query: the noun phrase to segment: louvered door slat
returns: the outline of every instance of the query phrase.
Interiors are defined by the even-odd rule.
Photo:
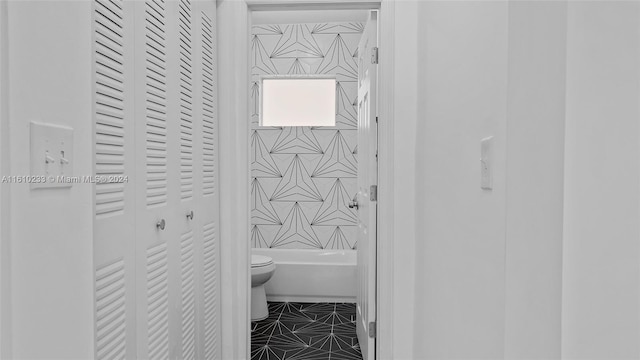
[[[201,75],[198,80],[198,84],[201,94],[201,136],[200,150],[202,158],[202,172],[203,218],[202,227],[203,233],[202,266],[202,312],[203,324],[202,328],[203,358],[208,360],[221,359],[220,338],[220,293],[219,250],[218,210],[216,206],[218,202],[217,175],[217,150],[218,132],[216,91],[215,38],[215,6],[204,8],[199,12],[199,29],[200,41],[198,61]]]
[[[169,355],[168,300],[168,278],[167,247],[165,243],[161,243],[149,248],[147,252],[147,277],[148,327],[148,351],[150,359],[168,359]]]
[[[194,108],[193,99],[193,73],[192,56],[191,5],[188,0],[180,0],[178,10],[179,58],[180,100],[180,189],[181,199],[188,200],[193,197],[193,113]]]
[[[123,12],[122,7],[119,3],[105,0],[97,0],[95,4],[94,20],[95,36],[94,46],[95,56],[95,153],[95,165],[96,175],[124,175],[125,143],[125,133],[124,56],[124,45]],[[122,215],[124,208],[124,184],[97,183],[96,188],[96,216],[104,217]]]
[[[218,340],[219,336],[218,329],[218,312],[219,308],[218,301],[218,293],[219,285],[218,278],[219,274],[218,269],[218,253],[215,224],[210,222],[204,226],[204,267],[203,271],[204,305],[204,349],[205,359],[215,359],[218,349]]]
[[[193,231],[183,234],[180,242],[181,246],[181,281],[182,313],[182,359],[189,360],[195,359],[195,330],[196,326],[195,321],[195,293],[194,262],[193,239]]]
[[[213,37],[213,21],[204,13],[202,13],[202,72],[203,76],[202,83],[203,105],[203,113],[202,115],[203,123],[203,191],[204,195],[213,195],[215,188],[215,166],[216,168],[215,157],[216,125],[215,123],[216,119],[214,79],[214,60]]]
[[[145,14],[145,66],[146,84],[145,88],[146,102],[146,152],[147,206],[158,206],[165,205],[167,201],[167,112],[168,100],[167,96],[166,19],[164,1],[146,1],[144,9]]]

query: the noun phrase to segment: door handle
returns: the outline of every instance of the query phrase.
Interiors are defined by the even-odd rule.
[[[162,230],[164,230],[166,225],[166,223],[165,219],[160,219],[156,224],[157,229]]]
[[[358,202],[354,200],[350,201],[349,202],[348,207],[351,208],[353,208],[358,209],[359,207]]]
[[[187,219],[192,220],[193,220],[194,216],[194,213],[192,209],[191,211],[189,211],[186,215]]]

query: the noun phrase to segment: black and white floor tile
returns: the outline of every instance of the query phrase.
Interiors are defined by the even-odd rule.
[[[269,317],[263,321],[252,322],[251,335],[251,360],[362,360],[361,352],[356,335],[356,319],[355,304],[341,303],[303,303],[269,302]]]

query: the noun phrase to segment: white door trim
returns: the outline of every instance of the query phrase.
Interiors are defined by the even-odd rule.
[[[377,248],[377,302],[376,327],[377,337],[375,354],[377,359],[392,359],[394,354],[393,322],[394,312],[393,279],[394,275],[393,248],[393,180],[394,176],[393,151],[394,76],[395,52],[395,0],[386,1],[382,0],[380,9],[378,23],[379,60],[378,71],[378,165]]]
[[[0,184],[0,358],[11,358],[11,296],[10,249],[10,184]],[[9,120],[9,95],[8,42],[8,3],[0,0],[0,176],[9,174],[10,167]]]
[[[221,237],[222,293],[222,339],[224,359],[250,359],[250,306],[248,297],[250,293],[249,250],[250,229],[249,225],[250,213],[250,162],[249,158],[250,138],[248,117],[250,86],[249,61],[250,57],[249,38],[251,11],[292,9],[303,10],[368,9],[379,7],[380,11],[379,117],[379,162],[378,227],[378,322],[376,352],[378,359],[393,359],[393,236],[393,156],[393,115],[395,0],[372,1],[366,0],[341,1],[337,0],[217,0],[218,12],[218,74],[220,137]]]
[[[243,0],[218,0],[217,5],[218,75],[218,99],[220,187],[221,293],[221,315],[222,359],[250,359],[249,297],[250,292],[249,249],[250,229],[249,224],[250,202],[250,161],[248,148],[249,140],[249,123],[248,119],[249,99],[249,71],[248,10],[247,3]]]

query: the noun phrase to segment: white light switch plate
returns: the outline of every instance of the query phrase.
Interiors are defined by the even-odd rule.
[[[481,155],[480,159],[481,171],[481,188],[487,190],[492,190],[493,186],[492,182],[493,142],[493,136],[490,136],[481,140]]]
[[[56,125],[36,122],[30,122],[30,158],[31,178],[34,179],[31,183],[31,188],[56,188],[71,187],[73,182],[63,181],[64,178],[73,176],[73,128]],[[45,181],[38,181],[44,177]]]

